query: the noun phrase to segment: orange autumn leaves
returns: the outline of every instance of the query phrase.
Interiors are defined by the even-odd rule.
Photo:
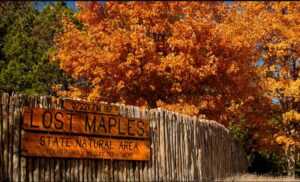
[[[153,107],[162,107],[192,115],[198,115],[205,114],[208,118],[216,120],[226,125],[231,121],[238,120],[243,116],[255,126],[264,126],[264,122],[270,117],[271,97],[264,97],[269,88],[262,78],[267,68],[264,66],[259,69],[255,65],[258,59],[265,56],[262,45],[266,45],[282,25],[282,22],[290,21],[293,17],[281,21],[280,13],[269,13],[270,5],[280,9],[276,3],[232,3],[231,5],[221,2],[107,2],[103,4],[96,2],[82,2],[78,4],[79,9],[77,17],[84,26],[80,27],[69,19],[64,19],[64,32],[58,35],[56,39],[57,52],[56,57],[60,62],[60,67],[78,81],[68,90],[59,90],[59,94],[74,97],[112,102],[122,102],[128,104]],[[283,5],[294,6],[294,3],[288,4]],[[294,24],[299,20],[293,18]],[[292,40],[298,40],[294,35]],[[295,25],[294,29],[298,30]]]
[[[244,108],[242,101],[256,93],[256,89],[251,81],[253,73],[248,66],[256,60],[245,55],[250,47],[244,50],[242,46],[238,51],[224,32],[220,32],[220,28],[229,16],[229,8],[223,3],[173,2],[166,3],[158,2],[129,2],[125,3],[115,2],[109,2],[102,4],[96,2],[82,3],[78,4],[79,10],[77,16],[83,25],[82,30],[68,19],[64,20],[64,32],[56,37],[57,53],[56,57],[60,62],[61,68],[78,80],[89,84],[75,84],[69,91],[61,91],[60,94],[77,97],[115,102],[123,102],[128,104],[165,107],[192,115],[205,114],[210,118],[226,122],[232,117],[231,110],[238,111],[240,106]],[[239,103],[237,107],[232,107],[233,103]]]
[[[272,36],[267,37],[267,41],[264,48],[263,57],[265,64],[260,69],[260,71],[265,73],[267,77],[261,81],[266,94],[270,98],[276,98],[279,100],[281,107],[283,130],[276,138],[276,142],[282,145],[287,149],[290,145],[294,145],[300,149],[300,124],[300,67],[300,19],[299,21],[300,13],[300,7],[299,3],[286,2],[274,3],[270,5],[275,15],[268,20],[273,23],[270,26]]]

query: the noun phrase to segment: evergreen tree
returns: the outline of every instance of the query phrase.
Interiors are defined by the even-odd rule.
[[[35,8],[34,3],[30,2],[1,2],[0,5],[0,85],[0,91],[11,93],[14,92],[20,92],[30,94],[53,94],[51,86],[58,83],[67,84],[68,80],[64,73],[59,68],[56,62],[49,62],[49,55],[54,48],[53,45],[53,39],[54,35],[62,30],[61,21],[63,15],[71,15],[71,11],[67,9],[64,3],[59,2],[46,6],[43,10],[39,11]]]

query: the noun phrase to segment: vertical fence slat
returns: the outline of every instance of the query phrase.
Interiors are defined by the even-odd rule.
[[[54,164],[54,159],[49,159],[48,169],[48,173],[49,177],[48,175],[49,180],[47,181],[51,182],[54,182],[54,171],[55,167]]]
[[[98,182],[102,181],[101,178],[101,171],[102,169],[101,166],[102,168],[101,163],[102,163],[101,160],[97,159],[95,162],[95,168],[96,166],[95,173],[97,173],[96,176],[96,181]]]
[[[60,180],[60,172],[58,159],[53,159],[53,165],[54,169],[52,170],[53,172],[54,182],[56,182]]]
[[[192,139],[191,135],[192,135],[191,125],[192,123],[192,118],[189,118],[189,122],[187,124],[188,131],[187,134],[187,149],[189,154],[187,160],[188,158],[188,167],[189,171],[188,180],[191,181],[193,180],[193,163],[192,159],[193,155],[192,147],[191,146],[193,142]]]
[[[26,181],[32,182],[33,181],[32,172],[32,159],[28,158],[26,158]]]
[[[174,164],[174,176],[173,180],[176,180],[178,175],[178,169],[177,167],[178,163],[177,164],[178,160],[177,157],[178,159],[177,147],[178,149],[177,144],[178,144],[177,141],[177,129],[178,117],[177,113],[175,113],[175,117],[176,117],[174,121],[173,123],[172,121],[173,127],[172,125],[173,133],[172,131],[173,135],[173,148],[174,158],[173,156]]]
[[[169,111],[165,111],[164,120],[164,138],[165,154],[164,152],[165,168],[166,180],[170,181],[170,174],[169,169],[170,171],[170,167],[169,165],[170,161],[169,156],[170,158],[169,152],[170,154],[169,148],[170,150],[169,143],[170,145],[169,140],[170,142],[169,136],[170,138],[169,130],[168,125],[169,127]]]
[[[153,181],[157,181],[158,180],[158,176],[156,171],[157,169],[157,161],[156,163],[157,157],[157,123],[157,112],[155,111],[150,110],[149,113],[149,120],[151,128],[151,133],[150,131],[151,139],[150,137],[151,153],[151,158],[152,164],[151,169],[152,167],[152,173],[151,173]]]
[[[11,130],[12,136],[12,174],[15,182],[20,180],[19,176],[20,172],[20,163],[19,158],[20,160],[19,153],[19,142],[20,136],[19,138],[20,132],[20,127],[19,129],[20,124],[20,122],[19,124],[20,119],[18,116],[18,95],[14,95],[11,97],[13,97],[12,101],[13,101],[11,105],[13,105],[12,114],[12,132]]]
[[[70,159],[69,162],[69,166],[70,170],[69,168],[70,172],[70,181],[75,181],[74,165],[74,159]]]
[[[183,133],[184,135],[183,126],[184,121],[185,123],[184,118],[184,116],[181,116],[180,119],[178,127],[179,132],[180,130],[178,138],[179,143],[178,147],[179,145],[179,172],[180,170],[179,175],[180,173],[179,177],[181,182],[182,181],[184,180],[183,175],[184,174],[183,167],[183,158],[184,154],[183,151],[184,153],[183,146]]]
[[[174,136],[173,129],[173,113],[170,113],[169,118],[169,124],[168,122],[169,127],[168,127],[170,139],[169,140],[169,152],[170,158],[169,156],[170,163],[169,161],[170,171],[169,169],[170,176],[170,180],[174,180],[174,154],[173,150],[174,146],[173,141],[173,134]]]
[[[44,182],[44,167],[45,163],[44,165],[44,159],[42,158],[37,158],[38,166],[38,175],[37,173],[38,177],[38,181],[40,182]]]
[[[2,108],[2,93],[0,93],[0,179],[3,179],[4,177],[4,173],[3,173],[4,171],[3,166],[4,168],[3,161],[3,151],[4,149],[3,142],[4,144],[3,139],[3,123]]]
[[[14,97],[12,96],[10,96],[9,99],[8,116],[9,114],[8,125],[8,175],[10,176],[10,180],[13,181],[14,181],[13,166],[13,144],[14,140],[13,129],[14,125],[13,121],[14,105]]]
[[[160,128],[159,146],[159,166],[160,180],[166,180],[165,167],[165,162],[164,155],[165,157],[164,142],[164,115],[163,111],[160,110],[161,115],[160,118],[160,125],[159,130]]]
[[[20,157],[20,161],[21,159],[20,164],[20,180],[21,182],[26,181],[28,181],[28,179],[26,179],[26,169],[27,167],[26,162],[26,158],[22,157]]]
[[[0,148],[0,165],[1,175],[1,179],[4,179],[5,177],[5,165],[4,160],[5,162],[4,156],[5,144],[4,139],[5,135],[4,124],[5,121],[3,107],[4,109],[4,100],[5,94],[0,94]]]
[[[3,157],[4,175],[4,180],[9,179],[8,166],[8,150],[9,142],[8,137],[9,139],[8,121],[8,116],[9,102],[9,98],[8,94],[4,94],[2,98],[2,103],[3,103],[2,107],[3,115],[3,145],[4,143],[3,150]]]
[[[111,179],[110,166],[110,162],[112,161],[108,160],[104,160],[104,166],[105,166],[104,170],[105,172],[104,181],[109,181]]]
[[[152,122],[154,126],[153,137],[153,141],[151,143],[154,147],[152,157],[153,155],[153,159],[152,159],[154,164],[153,171],[154,181],[158,181],[159,180],[158,165],[158,155],[159,149],[158,149],[159,129],[158,127],[159,123],[159,112],[157,111],[153,111],[154,115],[153,115],[154,117]]]

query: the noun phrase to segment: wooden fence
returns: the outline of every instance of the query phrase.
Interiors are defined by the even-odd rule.
[[[226,128],[216,122],[194,117],[190,117],[158,108],[149,110],[131,106],[119,105],[122,115],[130,117],[150,119],[151,151],[151,157],[150,161],[128,161],[114,160],[70,159],[44,158],[38,157],[21,157],[20,151],[22,111],[24,105],[37,106],[45,108],[60,108],[61,99],[51,97],[39,96],[13,95],[2,94],[0,98],[0,180],[5,181],[120,181],[212,181],[215,179],[237,174],[245,171],[247,167],[246,158],[239,145],[234,142]]]

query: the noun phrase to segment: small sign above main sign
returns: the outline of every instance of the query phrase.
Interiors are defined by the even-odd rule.
[[[53,109],[35,108],[25,107],[23,114],[23,123],[22,128],[24,131],[22,135],[21,146],[22,155],[27,156],[73,158],[98,158],[107,159],[130,160],[150,160],[150,130],[149,121],[143,119],[129,118],[120,116],[118,107],[106,105],[83,103],[75,101],[67,101],[63,103],[63,110]]]
[[[63,99],[62,105],[63,109],[67,111],[82,112],[87,112],[100,113],[114,115],[120,115],[120,111],[119,107],[115,106],[116,105],[104,104],[93,103],[82,101],[78,101],[69,99],[65,99],[64,101]]]

